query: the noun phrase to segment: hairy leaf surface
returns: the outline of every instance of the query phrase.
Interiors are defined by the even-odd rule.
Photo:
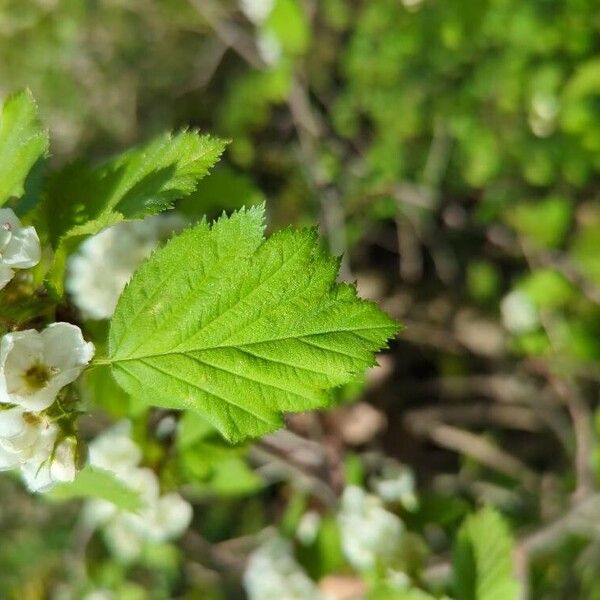
[[[120,299],[110,328],[109,357],[116,380],[127,392],[148,404],[199,411],[231,442],[263,434],[282,426],[282,412],[308,410],[328,405],[328,390],[345,383],[374,363],[374,355],[397,330],[397,324],[371,303],[358,299],[353,286],[335,283],[339,262],[321,251],[316,230],[283,230],[264,240],[264,208],[254,207],[220,219],[210,226],[204,222],[183,232],[155,253],[136,273]]]

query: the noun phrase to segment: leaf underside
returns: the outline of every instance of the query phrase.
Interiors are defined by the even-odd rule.
[[[210,226],[204,222],[179,234],[141,266],[119,300],[111,326],[109,341],[109,358],[115,379],[127,392],[151,405],[200,411],[230,442],[261,435],[282,426],[282,412],[304,411],[328,405],[328,390],[351,380],[374,363],[374,352],[382,348],[399,326],[372,303],[358,299],[353,286],[335,283],[339,262],[323,253],[315,230],[283,230],[264,240],[264,208],[254,207],[220,219]]]

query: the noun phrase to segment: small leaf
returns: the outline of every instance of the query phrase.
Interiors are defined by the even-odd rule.
[[[49,143],[47,131],[42,128],[38,118],[37,106],[30,91],[26,90],[11,96],[6,99],[0,113],[0,207],[11,197],[21,197],[24,192],[24,183],[29,172],[38,159],[46,155]]]
[[[548,309],[556,309],[564,307],[577,298],[577,292],[574,286],[558,271],[551,269],[539,269],[533,271],[524,278],[518,285],[518,289],[526,293],[536,307]]]
[[[519,232],[529,237],[540,246],[546,248],[554,248],[561,244],[571,224],[573,208],[573,203],[570,199],[560,196],[552,196],[545,199],[532,202],[520,203],[510,209],[506,215],[506,221]]]
[[[62,501],[77,498],[96,498],[105,500],[124,510],[131,511],[138,511],[143,505],[138,493],[130,488],[108,471],[94,467],[88,465],[78,473],[73,482],[57,484],[46,496],[54,500]]]
[[[119,300],[111,326],[109,341],[109,360],[118,383],[133,397],[153,405],[199,411],[231,442],[275,430],[282,426],[282,412],[304,411],[329,405],[328,391],[351,380],[374,364],[374,355],[398,329],[398,325],[373,304],[357,298],[354,286],[335,283],[339,263],[321,251],[315,230],[283,230],[264,241],[263,207],[254,207],[220,219],[211,226],[203,222],[177,236],[140,267]]]
[[[513,573],[513,540],[506,524],[498,513],[493,509],[488,507],[467,518],[459,531],[453,552],[454,578],[454,588],[456,600],[516,600],[521,597],[519,583]]]
[[[265,24],[266,29],[274,34],[277,38],[285,51],[291,55],[297,55],[305,52],[310,42],[310,27],[306,16],[303,11],[302,4],[297,0],[277,0],[273,9]]]
[[[107,227],[126,219],[135,219],[161,212],[171,207],[173,201],[192,193],[196,188],[198,181],[206,175],[219,158],[225,146],[224,141],[189,131],[176,134],[165,134],[146,144],[128,151],[97,167],[78,163],[68,166],[53,177],[49,184],[42,211],[38,212],[38,219],[43,220],[49,233],[49,241],[55,249],[55,260],[48,278],[58,293],[62,295],[64,272],[67,258],[87,236],[95,234]]]

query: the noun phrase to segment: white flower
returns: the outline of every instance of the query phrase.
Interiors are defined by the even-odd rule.
[[[275,5],[275,0],[240,0],[239,4],[242,11],[251,22],[258,25],[263,23],[270,15]]]
[[[260,56],[267,65],[273,67],[277,65],[280,62],[282,54],[282,49],[281,44],[277,36],[271,30],[266,30],[258,33],[256,40],[257,48]]]
[[[158,500],[159,494],[159,489],[157,477],[151,470],[138,467],[142,457],[141,451],[135,442],[129,437],[131,426],[130,421],[122,420],[98,436],[89,444],[88,453],[90,465],[112,472],[115,476],[123,481],[128,487],[137,492],[146,510]],[[111,502],[100,499],[93,499],[88,502],[84,509],[85,520],[93,527],[110,525],[113,520],[118,520],[117,526],[121,526],[123,521],[130,521],[137,522],[141,515],[135,513],[123,513]],[[138,537],[137,532],[132,533]]]
[[[156,216],[142,220],[119,223],[86,240],[75,255],[69,261],[66,286],[75,304],[86,318],[95,319],[106,319],[111,317],[114,312],[118,298],[136,269],[153,251],[157,246],[175,231],[182,229],[185,225],[185,220],[178,214]]]
[[[40,411],[49,407],[54,401],[59,391],[66,385],[74,381],[94,355],[94,345],[84,340],[80,329],[72,324],[59,322],[50,325],[40,333],[34,330],[28,330],[6,334],[0,342],[0,403],[22,406],[29,411]]]
[[[56,445],[56,431],[53,436],[48,429],[46,434],[41,437],[39,446],[36,455],[21,466],[21,472],[24,480],[29,490],[35,492],[45,492],[52,488],[56,483],[74,481],[76,473],[76,440],[68,437]]]
[[[40,444],[41,432],[45,429],[50,429],[55,436],[55,427],[44,421],[36,415],[26,412],[22,407],[13,407],[0,411],[0,470],[12,469],[20,466],[35,455]]]
[[[138,467],[142,457],[140,449],[130,437],[131,424],[127,421],[121,421],[96,438],[89,446],[89,460],[92,465],[112,472],[139,496],[143,507],[136,512],[131,512],[119,509],[112,503],[98,499],[88,501],[84,509],[84,518],[91,527],[103,527],[105,539],[113,554],[126,562],[131,562],[138,558],[147,542],[165,542],[181,536],[189,526],[193,513],[191,505],[177,493],[160,494],[159,482],[155,473],[151,469]]]
[[[13,278],[15,269],[23,269],[30,268],[39,263],[41,255],[40,243],[34,227],[23,227],[20,221],[12,210],[7,208],[0,208],[0,290]]]
[[[268,540],[255,551],[250,556],[243,580],[245,590],[250,600],[323,600],[323,596],[315,584],[307,575],[293,557],[291,545],[288,541],[278,537],[273,537]]]
[[[539,316],[535,305],[528,294],[519,290],[514,290],[504,297],[500,305],[502,320],[505,327],[511,332],[516,334],[523,333],[536,329],[539,324]]]
[[[192,506],[178,494],[172,493],[160,496],[158,479],[153,471],[147,468],[137,468],[129,474],[126,484],[138,493],[144,507],[138,512],[122,512],[119,516],[120,524],[131,531],[137,533],[141,539],[162,542],[179,537],[187,528],[191,522],[192,514]]]
[[[322,520],[320,514],[313,510],[305,512],[301,519],[296,530],[296,538],[304,545],[309,545],[314,542],[318,535]]]
[[[144,520],[144,525],[141,529],[145,538],[154,541],[159,542],[178,538],[186,531],[190,524],[192,519],[193,513],[191,505],[181,497],[178,493],[173,492],[160,496],[157,500],[142,517]]]
[[[359,570],[370,570],[379,562],[389,562],[398,548],[403,530],[403,525],[401,521],[396,515],[384,509],[381,501],[378,497],[368,494],[362,489],[356,486],[349,486],[343,492],[341,508],[337,518],[340,526],[342,549],[346,557],[352,566]]]
[[[423,0],[402,0],[402,3],[409,12],[414,12],[418,11],[421,6],[423,2]]]
[[[406,591],[410,588],[411,582],[410,577],[404,572],[399,570],[391,569],[387,569],[387,580],[390,586],[396,590],[402,591]]]
[[[409,469],[405,467],[394,467],[385,472],[381,478],[377,478],[372,481],[373,488],[379,497],[386,502],[399,502],[406,510],[413,511],[418,507],[418,501],[415,492],[415,480],[413,472]]]
[[[76,442],[73,438],[68,438],[56,444],[59,431],[58,426],[46,417],[28,412],[20,407],[14,407],[0,411],[0,470],[10,469],[19,467],[24,480],[30,491],[48,491],[56,482],[73,480],[76,472],[75,464]]]
[[[118,519],[114,519],[107,524],[103,532],[105,541],[111,553],[121,561],[125,563],[130,563],[135,561],[142,554],[144,546],[144,539],[135,531],[125,525]]]
[[[102,589],[92,591],[88,592],[81,600],[114,600],[115,598],[114,594],[110,590]]]
[[[122,420],[111,427],[98,436],[89,444],[88,451],[89,463],[93,466],[113,472],[126,480],[127,474],[140,464],[142,456],[140,448],[130,437],[131,429],[131,422],[127,420]]]
[[[529,124],[532,131],[537,137],[548,137],[555,131],[557,118],[560,108],[560,104],[558,98],[554,95],[537,91],[532,97],[529,118]]]
[[[127,484],[140,494],[143,508],[138,512],[119,511],[115,508],[112,514],[107,514],[106,507],[99,506],[100,501],[93,501],[97,508],[104,510],[105,521],[104,536],[113,553],[125,561],[135,560],[141,553],[146,542],[165,542],[181,536],[189,526],[192,518],[192,506],[177,493],[171,493],[160,496],[156,476],[150,469],[137,469],[130,474]],[[90,514],[88,509],[88,522]]]

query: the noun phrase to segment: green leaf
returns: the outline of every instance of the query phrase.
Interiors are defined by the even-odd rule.
[[[10,198],[23,196],[24,190],[24,182],[29,172],[37,160],[47,154],[49,144],[48,133],[42,127],[38,118],[37,106],[29,89],[6,98],[0,113],[0,207]]]
[[[220,496],[232,496],[245,495],[257,491],[263,484],[261,478],[252,471],[245,459],[247,446],[233,446],[224,441],[217,431],[206,419],[196,412],[186,411],[179,421],[176,442],[179,466],[186,480],[193,484],[194,494],[216,494]]]
[[[519,583],[513,573],[512,557],[514,546],[512,537],[504,520],[493,508],[487,507],[466,518],[458,534],[453,551],[454,581],[454,589],[456,600],[516,600],[521,596]]]
[[[211,437],[215,432],[214,427],[200,414],[192,412],[186,412],[180,419],[178,424],[177,441],[177,445],[180,450],[190,447],[199,442]]]
[[[570,254],[576,264],[581,270],[583,274],[596,282],[600,282],[600,218],[597,222],[595,221],[589,224],[585,224],[578,230],[571,247]]]
[[[567,198],[560,196],[553,196],[534,202],[520,203],[510,209],[506,216],[507,221],[519,232],[529,237],[543,247],[552,248],[560,245],[569,229],[572,220],[573,202]]]
[[[225,146],[225,142],[195,132],[186,131],[176,134],[165,134],[146,144],[127,151],[97,168],[78,163],[66,167],[50,181],[42,213],[38,213],[39,220],[43,220],[49,235],[49,241],[55,249],[55,260],[48,279],[57,291],[62,295],[64,271],[67,257],[88,236],[125,219],[135,219],[155,214],[171,207],[173,201],[192,193],[196,188],[198,181],[206,175],[219,158]]]
[[[416,588],[404,589],[399,589],[388,585],[382,584],[371,591],[368,597],[368,600],[435,600],[435,597],[423,591]]]
[[[274,34],[277,38],[285,51],[291,55],[298,55],[305,52],[310,42],[310,27],[306,16],[303,11],[301,3],[297,0],[277,0],[273,9],[265,24],[266,29]]]
[[[573,285],[558,271],[551,269],[540,269],[530,273],[519,283],[518,288],[529,296],[534,305],[539,308],[556,309],[566,306],[577,297],[577,292]]]
[[[281,413],[309,410],[329,405],[328,391],[353,379],[374,363],[374,355],[398,329],[398,325],[373,304],[357,298],[354,286],[335,284],[339,262],[320,250],[316,230],[283,230],[264,240],[263,207],[254,207],[220,219],[211,226],[203,222],[177,236],[140,267],[118,301],[109,336],[109,361],[118,383],[131,395],[149,404],[199,411],[231,442],[275,430],[283,424]]]
[[[143,506],[138,493],[130,488],[108,471],[87,465],[84,469],[79,472],[73,482],[57,484],[46,496],[54,500],[62,501],[77,498],[96,498],[105,500],[124,510],[131,511],[137,511]]]

